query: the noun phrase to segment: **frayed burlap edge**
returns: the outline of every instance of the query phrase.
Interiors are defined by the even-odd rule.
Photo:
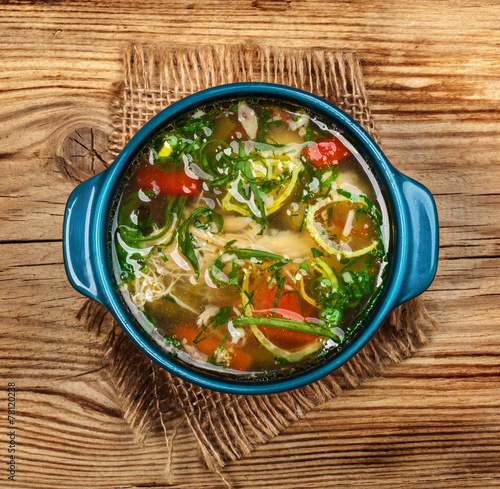
[[[166,422],[173,419],[182,420],[190,427],[197,441],[202,459],[230,487],[230,482],[220,470],[227,462],[240,459],[280,433],[315,407],[339,395],[346,390],[358,387],[364,380],[378,375],[389,365],[410,357],[427,341],[427,333],[436,326],[426,311],[421,299],[417,298],[398,307],[384,323],[371,341],[354,357],[337,371],[313,384],[287,393],[264,396],[238,396],[209,391],[193,385],[169,374],[141,353],[99,304],[88,300],[78,315],[89,330],[99,334],[106,363],[110,364],[110,377],[122,405],[124,417],[132,428],[138,441],[143,444],[148,433],[160,427],[165,433],[167,454],[172,454],[172,441],[178,426],[168,430]],[[379,140],[368,105],[360,63],[352,53],[342,53],[323,50],[293,50],[264,46],[235,44],[197,47],[174,47],[127,45],[123,54],[124,66],[123,78],[112,101],[114,129],[110,141],[110,150],[115,157],[135,133],[160,110],[187,95],[212,86],[233,82],[252,81],[279,83],[307,90],[333,102],[361,124],[375,140]],[[166,476],[171,481],[170,461],[168,457]]]
[[[223,45],[213,46],[189,47],[178,47],[127,45],[123,57],[124,62],[123,79],[112,102],[114,130],[110,142],[110,151],[116,157],[133,135],[150,119],[165,107],[190,94],[217,85],[239,82],[262,82],[284,84],[305,90],[318,95],[334,103],[357,121],[379,143],[379,139],[369,108],[360,64],[353,53],[335,52],[323,50],[293,50],[248,44]]]

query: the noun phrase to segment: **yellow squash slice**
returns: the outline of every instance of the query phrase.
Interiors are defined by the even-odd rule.
[[[322,347],[323,343],[320,339],[301,348],[300,349],[288,350],[281,348],[270,341],[261,331],[258,326],[252,325],[250,327],[254,335],[261,345],[269,351],[273,355],[286,360],[289,362],[297,362],[317,351]]]
[[[300,169],[297,164],[289,160],[285,160],[277,158],[271,158],[265,161],[268,167],[267,170],[261,162],[252,164],[252,172],[257,180],[267,175],[267,179],[277,181],[283,172],[287,171],[291,172],[290,176],[277,188],[272,190],[270,194],[266,196],[264,203],[266,210],[268,216],[281,208],[285,201],[289,198],[296,186]],[[250,202],[246,202],[244,196],[234,195],[234,191],[228,190],[222,201],[224,208],[229,211],[234,211],[246,216],[251,215],[248,206],[253,204]],[[231,183],[227,186],[231,189]]]
[[[308,209],[306,219],[306,226],[310,234],[320,247],[328,253],[350,258],[366,254],[376,248],[378,241],[373,221],[364,213],[356,213],[361,208],[366,207],[364,201],[355,202],[341,195],[333,194],[329,197],[319,201]]]
[[[338,280],[335,274],[331,268],[324,261],[317,257],[313,263],[312,262],[312,267],[316,270],[325,278],[329,280],[331,284],[332,290],[338,289],[339,285]],[[319,307],[319,302],[309,295],[306,289],[304,277],[299,273],[295,278],[295,283],[297,283],[302,297],[310,304],[316,307]]]

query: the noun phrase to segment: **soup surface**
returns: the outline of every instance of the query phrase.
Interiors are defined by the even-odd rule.
[[[335,127],[306,110],[280,102],[258,99],[233,101],[202,108],[170,124],[143,149],[127,174],[113,219],[112,234],[113,266],[120,290],[134,316],[157,343],[183,361],[206,370],[223,372],[229,376],[273,377],[301,369],[338,349],[353,335],[381,292],[386,274],[389,227],[387,211],[380,188],[366,161]]]

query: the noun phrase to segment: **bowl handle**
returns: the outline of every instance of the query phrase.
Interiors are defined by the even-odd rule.
[[[430,192],[421,184],[398,172],[395,176],[402,193],[407,219],[407,231],[408,253],[403,262],[405,264],[402,283],[395,300],[395,305],[399,305],[419,295],[429,287],[435,276],[437,268],[439,243],[439,234],[437,210],[434,200]]]
[[[63,234],[63,248],[66,273],[71,284],[77,291],[105,305],[106,303],[103,293],[96,278],[95,241],[95,219],[96,205],[105,176],[106,171],[82,183],[75,188],[68,199],[65,212]]]

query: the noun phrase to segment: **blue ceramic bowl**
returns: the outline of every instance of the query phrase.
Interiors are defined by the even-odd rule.
[[[394,169],[379,148],[362,127],[335,106],[312,94],[285,86],[260,83],[241,83],[215,87],[189,96],[164,110],[144,126],[126,146],[112,165],[102,173],[79,185],[70,196],[66,208],[64,224],[64,259],[68,278],[76,290],[104,305],[135,344],[149,357],[170,372],[192,383],[214,390],[240,394],[268,394],[294,389],[315,381],[337,369],[354,355],[368,342],[391,311],[400,304],[418,295],[428,288],[435,276],[438,254],[438,224],[436,208],[432,196],[426,188]],[[112,273],[110,245],[110,216],[120,183],[127,169],[143,146],[168,123],[197,108],[221,100],[236,99],[241,97],[270,98],[294,103],[329,119],[355,143],[369,160],[384,192],[392,221],[392,228],[389,277],[376,306],[358,332],[340,351],[324,362],[300,373],[281,379],[258,382],[224,378],[200,371],[180,362],[161,349],[138,324],[127,308],[117,287]]]

